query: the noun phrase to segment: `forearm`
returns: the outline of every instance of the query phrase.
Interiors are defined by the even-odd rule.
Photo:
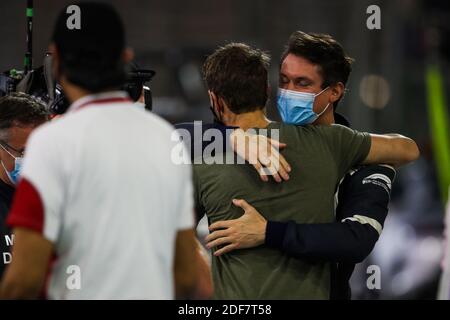
[[[5,299],[34,299],[38,297],[42,287],[43,287],[43,282],[40,276],[34,276],[34,270],[26,269],[17,270],[17,264],[13,262],[9,266],[6,270],[4,274],[3,278],[0,284],[0,300]]]
[[[366,166],[347,176],[340,186],[339,197],[339,204],[335,211],[338,222],[321,224],[297,224],[293,222],[286,223],[268,222],[266,230],[266,244],[279,249],[290,255],[300,258],[311,258],[335,261],[346,261],[359,262],[366,258],[373,248],[380,235],[388,210],[391,186],[395,178],[395,170],[385,166]]]
[[[14,238],[14,245],[12,249],[12,260],[6,269],[0,284],[0,299],[31,299],[38,298],[44,286],[50,259],[53,249],[53,244],[42,236],[42,235],[35,231],[20,227],[13,228]]]
[[[197,283],[197,269],[198,265],[196,241],[194,234],[194,230],[187,229],[178,232],[176,240],[176,246],[174,264],[175,295],[177,299],[184,299],[192,297],[195,291]]]
[[[265,244],[271,247],[281,250],[287,254],[294,257],[304,259],[304,258],[340,262],[349,262],[358,263],[365,259],[371,252],[379,236],[376,230],[370,225],[352,221],[318,224],[297,224],[293,222],[284,223],[269,221],[267,225],[266,233]]]
[[[415,141],[407,137],[397,134],[377,135],[373,134],[371,135],[372,141],[372,145],[370,151],[363,164],[380,164],[382,163],[391,165],[397,167],[404,165],[415,160],[420,156],[420,152]]]
[[[176,272],[175,275],[175,293],[176,299],[180,299],[181,300],[190,298],[194,295],[195,291],[195,281],[192,277],[183,275],[183,274]]]
[[[415,160],[419,157],[420,153],[417,145],[414,140],[404,136],[397,134],[389,134],[388,136],[394,140],[395,148],[393,148],[394,154],[398,158],[392,160],[392,164],[397,167],[406,164]],[[386,164],[390,164],[389,162]]]
[[[38,297],[39,293],[39,287],[32,285],[31,286],[20,282],[13,282],[6,280],[2,282],[0,289],[0,300],[9,300],[30,299],[34,299]]]

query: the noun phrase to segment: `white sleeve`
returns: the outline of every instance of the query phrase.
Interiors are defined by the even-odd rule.
[[[64,180],[62,166],[64,162],[63,156],[67,156],[67,153],[61,152],[61,144],[58,144],[59,137],[51,134],[50,124],[46,124],[32,133],[27,143],[21,177],[24,178],[33,185],[39,195],[42,202],[44,218],[43,225],[43,236],[51,242],[56,242],[61,228],[64,190]]]
[[[181,230],[194,228],[194,214],[193,195],[193,191],[192,180],[190,170],[191,172],[191,165],[182,165],[188,172],[183,179],[182,183],[181,196],[179,199],[180,203],[179,204],[179,221],[177,224],[178,230]]]
[[[173,159],[171,159],[172,163],[176,168],[177,175],[179,180],[178,188],[179,192],[176,196],[178,202],[177,217],[176,225],[178,230],[193,229],[195,220],[194,217],[193,185],[192,178],[192,167],[188,151],[182,142],[182,148],[181,163],[177,164],[174,163]]]

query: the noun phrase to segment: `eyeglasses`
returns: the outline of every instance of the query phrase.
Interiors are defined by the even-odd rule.
[[[2,140],[0,140],[0,146],[10,155],[14,158],[19,157],[23,157],[24,155],[24,151],[20,151],[9,145],[9,144]],[[18,155],[17,156],[13,156],[15,155],[10,152],[11,151]],[[7,150],[9,149],[10,151]]]

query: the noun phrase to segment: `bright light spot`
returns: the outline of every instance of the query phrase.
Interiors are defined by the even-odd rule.
[[[362,78],[360,85],[360,96],[362,100],[368,107],[376,109],[381,109],[385,108],[390,99],[390,88],[389,84],[385,78],[381,76],[377,75],[367,75]]]

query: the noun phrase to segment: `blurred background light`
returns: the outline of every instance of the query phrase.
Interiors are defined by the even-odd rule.
[[[390,87],[388,82],[383,76],[377,75],[372,74],[364,76],[361,80],[359,88],[360,97],[364,104],[369,107],[375,109],[381,109],[385,108],[388,103],[390,99],[391,92]]]

